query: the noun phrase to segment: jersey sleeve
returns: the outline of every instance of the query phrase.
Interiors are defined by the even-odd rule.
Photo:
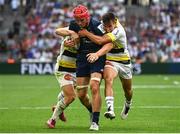
[[[77,32],[78,32],[79,28],[75,22],[73,21],[71,21],[69,26],[69,30],[71,30]]]
[[[74,30],[74,26],[72,20],[69,25],[69,30]]]
[[[105,34],[107,35],[111,38],[112,42],[116,40],[120,37],[121,33],[119,29],[117,28],[116,28],[110,33]]]

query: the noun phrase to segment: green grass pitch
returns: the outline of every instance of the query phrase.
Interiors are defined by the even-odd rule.
[[[55,129],[48,129],[45,124],[47,120],[51,115],[51,106],[56,103],[56,101],[59,90],[58,84],[54,76],[50,75],[37,76],[5,75],[0,75],[0,133],[75,133],[93,133],[88,130],[90,125],[88,112],[80,103],[77,98],[65,111],[65,115],[67,116],[67,122],[65,123],[58,121]],[[124,100],[122,88],[118,79],[114,82],[115,108],[116,118],[113,120],[108,120],[104,118],[103,113],[106,111],[103,91],[104,87],[102,82],[101,86],[102,106],[100,121],[100,128],[99,133],[180,133],[180,75],[142,75],[133,77],[133,90],[134,88],[133,104],[127,120],[120,120],[120,114]]]

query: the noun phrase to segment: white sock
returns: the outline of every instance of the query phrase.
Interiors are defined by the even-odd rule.
[[[64,98],[64,94],[62,90],[58,95],[58,101],[59,101]]]
[[[107,96],[105,99],[108,110],[109,111],[114,111],[114,97],[110,96]]]
[[[56,120],[57,120],[57,119],[62,112],[63,112],[66,107],[66,104],[64,103],[64,99],[63,99],[59,101],[58,102],[51,118],[51,119]]]

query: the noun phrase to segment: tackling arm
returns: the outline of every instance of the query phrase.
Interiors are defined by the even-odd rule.
[[[113,47],[113,44],[112,43],[108,43],[104,45],[103,46],[100,50],[99,49],[96,53],[98,57],[99,57],[104,55],[110,51]]]
[[[66,28],[58,28],[55,30],[55,34],[59,36],[64,36],[62,37],[66,36],[70,36],[75,39],[78,38],[79,38],[76,32],[73,31]]]
[[[78,44],[79,42],[79,35],[75,32],[71,30],[70,30],[66,27],[64,28],[57,28],[55,31],[55,33],[56,35],[65,37],[69,36],[71,38],[67,39],[70,41],[66,41],[68,42],[66,43],[70,45],[68,46],[72,46],[73,43],[71,42],[74,41],[74,44]]]
[[[99,45],[104,45],[104,44],[112,42],[112,40],[108,35],[100,36],[94,35],[94,34],[90,32],[85,29],[82,30],[77,33],[81,36],[86,36],[87,37],[95,43]]]
[[[95,53],[91,53],[87,54],[87,60],[91,63],[96,62],[94,61],[98,60],[99,57],[104,55],[110,51],[113,47],[113,44],[112,43],[108,43],[106,44],[99,50]]]

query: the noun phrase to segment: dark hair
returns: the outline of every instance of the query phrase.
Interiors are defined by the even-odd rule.
[[[102,16],[102,20],[104,24],[105,22],[105,24],[110,22],[111,21],[115,21],[116,19],[116,15],[115,17],[114,13],[110,12],[107,13]]]

